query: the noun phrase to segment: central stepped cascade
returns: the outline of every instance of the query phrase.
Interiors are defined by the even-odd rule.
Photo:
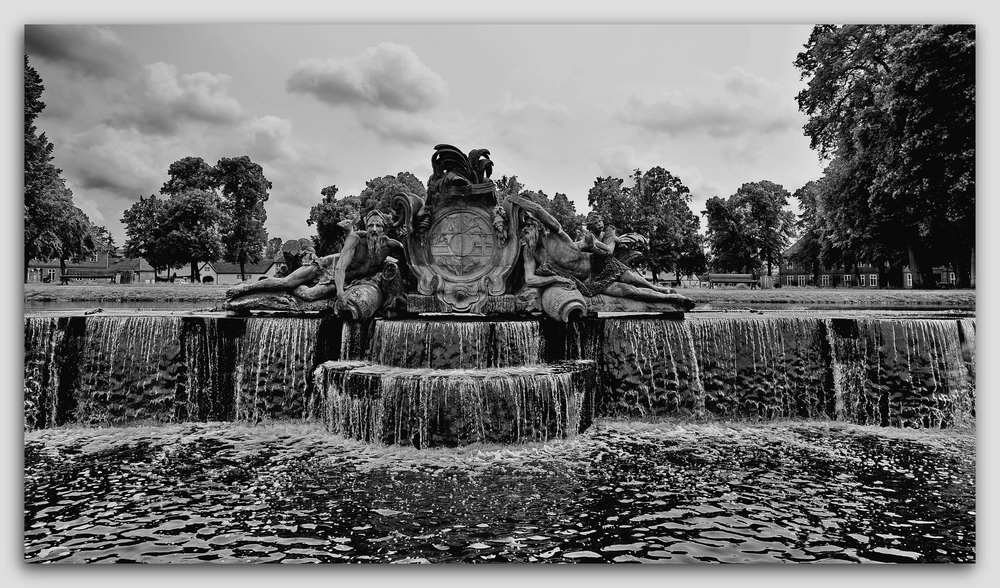
[[[544,319],[510,320],[475,318],[378,319],[365,325],[336,317],[80,316],[29,315],[24,318],[24,428],[30,430],[72,423],[99,426],[204,421],[314,420],[350,437],[425,446],[493,439],[551,439],[581,431],[592,419],[676,416],[704,419],[830,419],[868,425],[907,427],[948,427],[975,419],[976,325],[975,318],[913,317],[900,312],[871,317],[798,317],[732,314],[676,320],[653,317],[598,317],[564,323]],[[441,414],[455,426],[441,428]],[[441,393],[445,380],[456,388]]]
[[[584,360],[543,363],[544,350],[538,320],[510,321],[448,318],[433,320],[380,320],[375,323],[368,363],[352,358],[326,362],[316,369],[315,391],[325,398],[324,421],[329,431],[360,440],[415,446],[457,446],[476,442],[519,443],[569,437],[586,428],[591,422],[594,391],[596,387],[596,361]]]

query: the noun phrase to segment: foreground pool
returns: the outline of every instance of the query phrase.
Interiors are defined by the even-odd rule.
[[[424,450],[371,446],[329,435],[315,425],[281,424],[254,427],[217,423],[107,429],[66,428],[25,433],[24,560],[51,563],[316,563],[589,562],[696,563],[971,563],[976,560],[975,431],[905,430],[826,423],[722,424],[600,422],[576,439],[527,446]]]

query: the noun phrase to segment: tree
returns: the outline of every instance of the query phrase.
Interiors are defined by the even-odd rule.
[[[822,228],[820,223],[819,208],[820,186],[818,181],[811,181],[795,191],[792,196],[799,201],[800,213],[795,226],[800,235],[796,250],[790,256],[790,261],[798,266],[810,268],[817,283],[821,267],[825,266],[829,269],[831,265],[823,264],[823,251]]]
[[[565,194],[557,192],[551,200],[547,200],[548,205],[547,210],[560,224],[568,235],[575,240],[581,238],[584,223],[582,215],[578,215],[576,211],[575,205]]]
[[[261,166],[251,161],[246,155],[236,158],[221,158],[214,169],[214,178],[222,193],[222,208],[225,213],[221,218],[221,231],[224,248],[223,258],[229,262],[238,264],[240,268],[241,280],[246,279],[245,264],[250,263],[258,263],[262,258],[267,235],[264,225],[267,217],[264,204],[268,199],[268,190],[273,186],[265,177]]]
[[[341,250],[347,236],[355,226],[360,218],[360,199],[356,196],[349,196],[339,199],[335,198],[339,189],[334,185],[321,189],[322,201],[310,209],[310,214],[307,220],[308,225],[316,225],[315,245],[317,254],[323,256],[332,254]]]
[[[761,264],[755,259],[753,249],[744,228],[749,221],[746,210],[730,206],[730,202],[715,195],[706,201],[706,208],[703,212],[707,219],[707,238],[710,250],[709,265],[717,272],[739,272],[750,273]]]
[[[914,287],[933,287],[932,266],[950,262],[959,274],[962,285],[968,285],[975,238],[975,27],[963,25],[822,25],[816,27],[795,62],[809,85],[796,96],[800,110],[810,117],[804,129],[821,158],[833,158],[839,165],[822,191],[822,198],[838,199],[840,206],[823,206],[824,210],[852,222],[838,230],[852,234],[841,242],[863,240],[865,234],[878,235],[878,253],[890,264],[908,263],[914,274]],[[853,189],[836,193],[829,191],[836,183]],[[843,178],[843,170],[851,170],[857,175],[852,181]]]
[[[389,175],[374,178],[366,182],[366,187],[358,196],[360,209],[364,212],[375,209],[385,212],[389,211],[391,199],[395,195],[402,192],[411,193],[426,200],[426,186],[410,172],[403,171],[394,176]]]
[[[778,264],[794,233],[794,214],[787,209],[789,193],[780,185],[765,180],[760,182],[745,183],[736,191],[733,204],[738,207],[747,207],[750,224],[744,228],[749,232],[750,244],[756,258],[767,265],[768,276],[773,275],[773,264]]]
[[[632,192],[623,186],[624,180],[608,176],[604,178],[598,177],[588,192],[588,204],[593,212],[600,214],[606,224],[614,225],[621,232],[627,232],[635,230],[634,225],[638,214],[636,201]]]
[[[161,222],[154,228],[153,237],[158,252],[162,253],[165,265],[172,267],[178,267],[184,264],[190,264],[192,282],[200,282],[199,262],[219,259],[223,249],[222,237],[218,227],[225,222],[225,212],[220,208],[216,194],[202,190],[189,190],[172,196],[165,203]]]
[[[768,275],[773,275],[773,264],[778,263],[794,232],[794,214],[787,208],[789,193],[780,185],[765,180],[760,182],[745,183],[727,201],[715,196],[708,200],[704,213],[708,218],[708,237],[712,253],[711,262],[716,269],[722,271],[741,271],[745,273],[755,273],[762,264],[767,264]]]
[[[88,216],[81,209],[71,205],[63,208],[63,218],[59,224],[60,228],[59,238],[60,248],[58,256],[62,276],[66,274],[66,261],[70,260],[78,262],[86,259],[98,249],[100,243],[96,237],[96,228],[92,224]]]
[[[508,176],[504,175],[499,180],[495,181],[498,201],[500,202],[504,201],[507,197],[512,195],[516,196],[521,194],[524,189],[524,185],[519,182],[516,175]]]
[[[264,258],[272,260],[277,258],[282,252],[283,240],[279,237],[275,237],[268,239],[268,240],[265,246]]]
[[[109,256],[116,256],[118,249],[113,235],[106,226],[101,226],[99,227],[95,227],[94,235],[97,240],[99,249],[107,252]]]
[[[72,193],[63,183],[61,179],[57,179],[33,197],[30,208],[26,206],[26,215],[24,228],[25,248],[25,283],[27,279],[27,265],[30,259],[48,260],[58,259],[64,275],[67,260],[82,260],[94,252],[98,246],[96,231],[86,214],[72,203]]]
[[[694,244],[700,240],[697,236],[700,222],[690,209],[691,196],[690,191],[679,178],[660,166],[656,166],[645,172],[635,169],[631,178],[633,185],[627,197],[631,201],[632,213],[632,225],[625,229],[644,235],[649,239],[649,251],[646,257],[646,264],[655,276],[661,271],[673,271],[676,279],[680,279],[681,256],[694,253]],[[687,260],[683,265],[693,265]]]
[[[28,267],[31,259],[51,259],[55,257],[60,247],[58,243],[59,228],[58,221],[64,216],[61,208],[72,204],[71,197],[60,176],[61,172],[52,162],[53,145],[48,141],[44,133],[39,134],[34,122],[45,106],[41,98],[44,87],[36,70],[29,65],[28,56],[24,55],[24,62],[24,231],[24,282],[28,281]]]
[[[163,233],[162,228],[166,221],[166,200],[159,198],[155,195],[151,195],[147,198],[140,197],[138,201],[125,211],[121,220],[125,228],[126,238],[123,248],[123,255],[127,258],[142,258],[153,267],[156,272],[181,265],[171,265],[172,258],[161,238]]]
[[[188,156],[172,163],[168,169],[169,180],[160,188],[160,193],[164,195],[174,195],[191,190],[215,191],[221,184],[222,178],[218,169],[211,166],[199,157]]]

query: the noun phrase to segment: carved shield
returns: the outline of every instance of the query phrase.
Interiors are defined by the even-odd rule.
[[[517,219],[509,204],[498,206],[493,181],[465,186],[450,187],[435,194],[432,202],[426,203],[415,195],[397,195],[393,203],[405,232],[404,244],[410,269],[417,278],[418,294],[434,296],[452,312],[481,312],[489,297],[508,293],[508,280],[518,259]]]

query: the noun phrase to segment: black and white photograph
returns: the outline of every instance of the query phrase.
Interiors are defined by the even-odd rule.
[[[27,582],[46,564],[315,564],[336,582],[335,564],[353,564],[352,581],[383,564],[519,564],[532,570],[563,564],[689,564],[838,564],[932,573],[936,582],[979,582],[982,565],[912,567],[916,564],[976,564],[990,557],[981,540],[991,446],[977,440],[977,424],[991,425],[977,386],[977,278],[989,280],[988,222],[977,223],[977,82],[991,75],[976,38],[992,32],[970,11],[875,18],[671,18],[669,11],[631,18],[430,13],[427,18],[340,17],[331,8],[313,18],[165,17],[32,15],[10,24],[12,60],[23,61],[24,144],[11,152],[15,182],[22,154],[23,225],[11,204],[11,250],[21,252],[12,312],[23,317],[23,374],[13,463],[12,558]]]

